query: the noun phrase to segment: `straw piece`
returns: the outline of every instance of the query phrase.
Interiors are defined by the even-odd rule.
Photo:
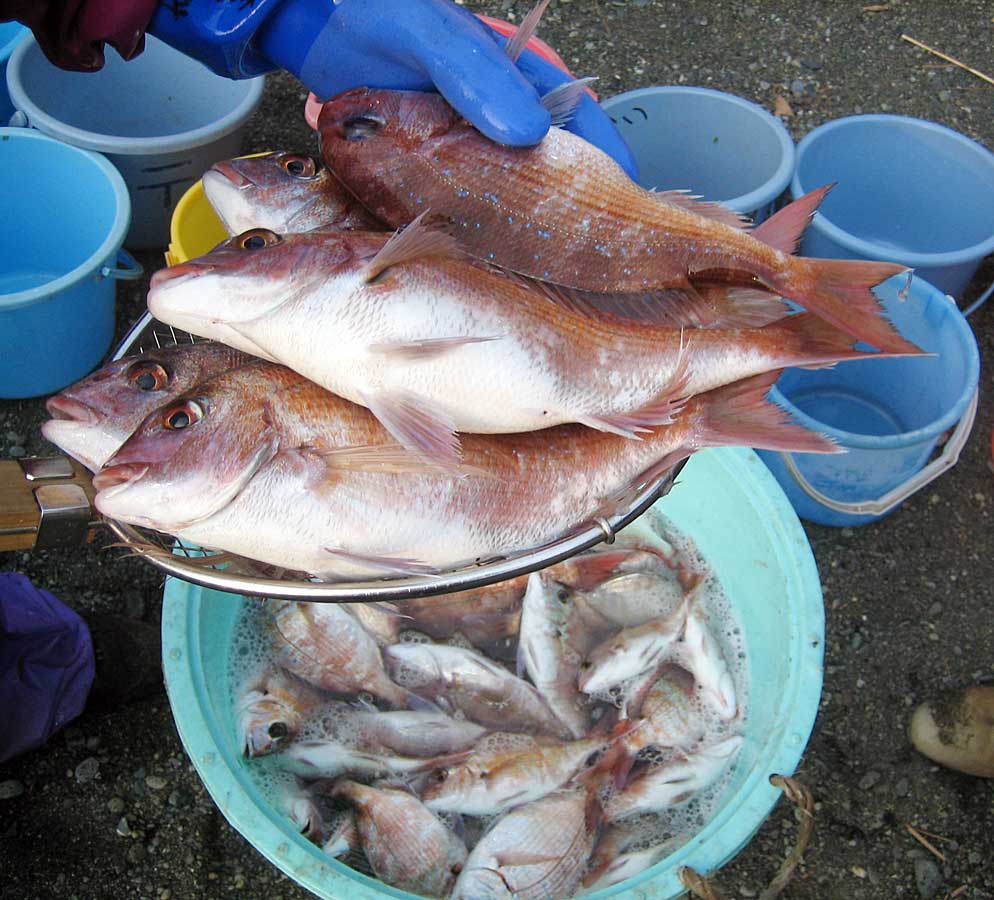
[[[935,49],[905,34],[901,34],[901,39],[945,60],[954,65],[965,70],[988,83],[994,86],[994,79],[987,75],[942,52]]]
[[[906,828],[913,838],[941,861],[945,863],[947,858],[932,844],[925,838],[923,834],[911,825],[907,823]]]

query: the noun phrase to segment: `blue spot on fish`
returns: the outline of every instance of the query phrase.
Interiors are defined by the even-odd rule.
[[[542,229],[537,229],[537,234],[544,239],[548,239],[552,236],[550,232],[541,230]]]
[[[492,259],[491,260],[495,259],[495,253],[493,252],[489,252],[488,255],[488,259]]]
[[[508,224],[513,224],[514,219],[513,218],[512,216],[508,216],[507,219]]]
[[[466,198],[470,193],[465,189],[461,189],[456,192],[457,197],[462,198]]]

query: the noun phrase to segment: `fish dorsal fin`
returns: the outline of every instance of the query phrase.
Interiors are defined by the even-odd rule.
[[[528,43],[535,34],[539,23],[548,5],[551,0],[539,0],[525,17],[521,24],[516,30],[513,36],[505,45],[505,53],[512,62],[516,62]]]
[[[390,267],[426,257],[433,256],[460,258],[464,255],[460,249],[454,237],[436,225],[428,224],[430,210],[426,210],[404,227],[399,230],[385,243],[368,264],[365,276],[366,283],[372,283]]]
[[[716,202],[700,200],[699,196],[690,194],[688,190],[672,190],[660,191],[652,190],[648,192],[658,200],[681,208],[734,228],[743,229],[749,225],[749,218]]]
[[[561,128],[566,126],[572,119],[579,103],[585,93],[589,84],[597,80],[595,76],[588,76],[575,80],[566,82],[549,91],[541,97],[542,104],[550,114],[551,126]]]

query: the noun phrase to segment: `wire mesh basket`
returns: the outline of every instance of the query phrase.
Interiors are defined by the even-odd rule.
[[[429,575],[419,574],[359,581],[321,582],[304,573],[282,570],[224,552],[209,551],[147,528],[138,527],[104,517],[111,530],[133,552],[166,573],[201,586],[243,595],[323,602],[362,602],[396,600],[456,592],[514,578],[555,564],[603,542],[613,542],[615,534],[637,518],[670,489],[683,464],[679,464],[660,477],[635,485],[631,500],[618,511],[577,524],[571,531],[552,542],[509,555],[476,560],[471,564]],[[116,359],[152,349],[203,340],[159,322],[146,312],[124,339],[112,358]]]

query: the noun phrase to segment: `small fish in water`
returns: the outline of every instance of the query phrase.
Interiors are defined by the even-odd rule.
[[[324,104],[318,119],[322,156],[340,181],[378,218],[392,227],[407,225],[426,209],[444,217],[464,248],[477,258],[533,278],[584,291],[615,293],[642,293],[673,289],[693,291],[696,283],[715,283],[768,290],[795,301],[840,329],[883,350],[913,351],[917,349],[895,331],[870,288],[907,268],[895,263],[803,258],[792,255],[803,230],[830,186],[802,197],[755,228],[747,230],[739,215],[715,203],[703,203],[677,190],[658,193],[641,189],[608,155],[569,132],[554,127],[535,148],[504,147],[489,140],[464,120],[437,94],[358,88],[343,93]]]
[[[400,710],[385,712],[360,701],[360,705],[348,707],[335,719],[354,732],[360,745],[382,748],[401,755],[424,757],[456,752],[470,748],[487,733],[487,729],[473,722],[453,718],[440,711],[418,710]]]
[[[553,581],[544,573],[535,572],[529,576],[523,604],[518,645],[518,675],[526,673],[555,716],[559,719],[574,739],[582,738],[590,729],[589,703],[577,687],[577,677],[587,647],[572,646],[567,621],[572,611],[570,589]]]
[[[464,648],[445,645],[402,643],[385,649],[384,659],[392,676],[415,692],[460,711],[471,720],[487,727],[509,731],[540,732],[567,738],[568,733],[534,687],[479,653]]]
[[[250,362],[253,358],[224,344],[201,342],[154,350],[113,361],[46,400],[46,409],[53,418],[41,425],[44,437],[94,472],[98,471],[151,412],[203,381],[215,375]]]
[[[695,684],[693,676],[683,668],[667,663],[653,674],[642,689],[628,702],[626,711],[630,717],[638,721],[640,726],[624,737],[625,745],[633,755],[648,746],[689,749],[704,736],[703,722],[693,705]]]
[[[305,723],[325,701],[324,697],[305,682],[290,675],[278,668],[267,668],[251,681],[237,704],[239,734],[245,755],[249,757],[261,756],[277,751],[294,740]]]
[[[624,629],[595,648],[581,666],[579,689],[587,694],[602,693],[635,677],[656,668],[665,660],[673,645],[683,633],[689,608],[695,601],[694,595],[688,594],[677,608],[668,615],[651,620],[641,625]]]
[[[734,682],[723,652],[708,623],[706,611],[695,603],[689,611],[683,637],[675,648],[675,659],[692,673],[702,697],[718,714],[722,720],[728,721],[734,718],[737,712],[737,703]]]
[[[678,848],[681,842],[679,838],[672,838],[646,846],[644,838],[631,828],[621,824],[613,824],[606,829],[598,841],[583,879],[583,894],[592,893],[625,881],[655,864]]]
[[[385,227],[366,211],[356,199],[348,193],[321,161],[307,155],[280,151],[257,156],[238,158],[214,164],[202,177],[204,192],[228,233],[233,235],[255,228],[267,228],[281,233],[307,231],[317,227],[375,230]]]
[[[810,314],[791,316],[760,329],[682,329],[621,320],[600,322],[453,255],[451,239],[417,220],[395,236],[320,231],[282,236],[258,230],[239,235],[199,258],[155,273],[148,298],[149,308],[161,321],[219,341],[232,331],[277,360],[338,395],[369,408],[399,443],[439,465],[458,465],[458,432],[482,434],[526,432],[572,422],[633,439],[673,421],[686,397],[785,366],[816,366],[882,356],[853,348],[854,339]]]
[[[275,657],[278,663],[299,677],[323,690],[340,695],[352,696],[365,691],[396,708],[405,708],[411,701],[410,693],[392,682],[385,671],[379,649],[374,639],[355,617],[338,604],[297,602],[285,600],[269,600],[267,605],[272,614],[271,632]]]
[[[354,807],[357,827],[361,836],[363,849],[374,874],[385,883],[402,890],[429,897],[447,897],[464,866],[467,856],[466,846],[443,822],[416,797],[404,790],[369,786],[350,781],[337,783],[332,792],[333,796],[347,799]]]
[[[698,748],[691,754],[668,762],[648,766],[628,780],[623,789],[607,799],[604,809],[606,818],[613,821],[642,812],[658,812],[686,802],[696,793],[711,785],[723,771],[741,747],[743,740],[740,735],[733,735],[714,744]]]
[[[309,780],[334,778],[343,775],[366,778],[401,776],[440,768],[454,763],[464,758],[465,754],[453,754],[434,757],[407,757],[386,753],[367,751],[340,740],[327,738],[295,742],[276,757],[281,767]]]

